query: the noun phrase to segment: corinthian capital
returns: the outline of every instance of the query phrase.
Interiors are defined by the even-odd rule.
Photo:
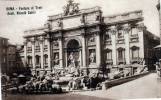
[[[145,28],[144,23],[142,22],[138,22],[137,25],[137,27],[139,31],[143,31]]]
[[[129,33],[129,32],[131,28],[129,24],[125,24],[124,26],[123,24],[123,29],[125,33]]]
[[[33,45],[35,44],[35,38],[31,38],[30,40]]]
[[[43,43],[44,39],[44,37],[40,37],[39,39],[40,43]]]
[[[117,31],[117,27],[115,26],[111,26],[109,29],[113,36],[114,35],[115,35]]]
[[[25,47],[27,45],[27,41],[25,41],[23,43]]]

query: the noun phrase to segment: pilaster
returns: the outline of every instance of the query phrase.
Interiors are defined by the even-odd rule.
[[[98,67],[101,65],[101,49],[100,36],[100,32],[97,32],[96,35],[95,39],[96,37],[96,63]]]
[[[43,52],[43,39],[42,38],[38,41],[40,41],[40,49],[41,61],[41,69],[45,68],[44,67],[44,59],[43,55],[44,57]]]
[[[117,58],[116,51],[116,36],[117,28],[114,26],[110,28],[111,33],[112,33],[111,37],[112,43],[112,55],[113,65],[117,65],[117,60],[116,56]]]
[[[48,41],[47,39],[48,43],[47,45],[48,51],[48,67],[51,71],[51,53],[50,42],[50,38],[48,36]]]
[[[62,38],[60,36],[58,41],[59,45],[59,59],[60,67],[63,68],[63,49]]]
[[[125,40],[125,56],[126,64],[130,64],[130,46],[129,42],[130,42],[129,38],[130,26],[127,24],[126,23],[123,27],[124,34]]]
[[[26,68],[27,64],[27,41],[28,40],[24,41],[24,65]]]
[[[139,57],[144,58],[144,31],[145,27],[143,23],[142,22],[138,22],[137,25],[138,32],[139,42],[140,49],[139,50]]]
[[[86,43],[85,34],[82,34],[82,53],[83,63],[83,67],[86,67],[87,66],[86,57]]]
[[[35,40],[33,40],[31,41],[32,45],[32,60],[33,68],[35,71],[35,66],[36,68],[35,63]]]

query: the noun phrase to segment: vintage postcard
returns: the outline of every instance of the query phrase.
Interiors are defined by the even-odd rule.
[[[160,4],[160,0],[0,0],[0,45],[1,93],[1,99],[4,100],[108,100],[112,99],[116,100],[125,99],[147,99],[154,98],[161,99],[161,41],[160,37],[161,33],[161,26],[160,22],[161,18]]]

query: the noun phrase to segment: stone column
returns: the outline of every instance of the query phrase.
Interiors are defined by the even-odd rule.
[[[79,65],[82,66],[82,51],[80,49],[79,54]]]
[[[65,50],[65,55],[64,53],[65,57],[65,62],[67,68],[68,66],[68,61],[67,54],[67,50]]]
[[[97,32],[96,35],[95,39],[96,37],[96,63],[98,67],[101,65],[101,49],[100,36],[100,32]]]
[[[62,38],[59,38],[58,43],[59,41],[59,64],[62,69],[63,67],[63,49]]]
[[[24,44],[24,65],[26,68],[27,64],[27,41],[25,41]]]
[[[48,45],[47,49],[48,47],[48,67],[51,71],[52,68],[51,67],[51,52],[50,43],[50,39],[48,37],[48,42],[47,47]]]
[[[35,70],[35,65],[36,67],[35,62],[35,41],[34,40],[30,41],[32,42],[32,58],[33,70]]]
[[[40,49],[41,61],[41,69],[45,68],[44,67],[44,60],[43,57],[44,59],[43,55],[44,57],[43,52],[43,40],[40,40]]]
[[[83,63],[83,67],[87,67],[86,58],[86,40],[84,34],[82,37],[82,51]]]
[[[116,48],[116,34],[117,30],[115,26],[113,26],[113,28],[112,26],[110,30],[112,34],[111,36],[112,44],[112,55],[113,65],[117,65],[117,56],[116,51],[117,53]]]
[[[125,24],[123,27],[124,32],[125,46],[125,58],[126,64],[130,64],[130,46],[129,41],[130,43],[129,36],[130,28],[128,24]]]

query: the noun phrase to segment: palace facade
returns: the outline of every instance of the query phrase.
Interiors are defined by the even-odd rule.
[[[161,14],[160,10],[161,12],[160,7],[160,0],[158,0],[158,4],[156,6],[158,11],[159,19],[159,28],[160,38],[161,36]],[[154,46],[155,49],[155,53],[156,51],[158,61],[160,62],[161,56],[161,37],[160,39],[160,45],[157,45],[155,48]]]
[[[48,16],[48,19],[44,25],[44,27],[29,30],[25,31],[24,40],[24,55],[25,65],[31,68],[33,74],[39,75],[45,72],[51,72],[56,69],[61,70],[74,67],[82,70],[84,73],[89,74],[104,68],[108,69],[108,73],[121,69],[130,71],[132,75],[138,70],[143,70],[146,64],[150,70],[155,61],[155,55],[153,51],[153,47],[159,44],[159,38],[155,36],[146,30],[144,23],[143,13],[141,10],[110,16],[102,16],[102,12],[100,7],[96,7],[85,9],[79,10],[78,3],[75,3],[71,0],[69,0],[68,4],[64,8],[64,13]]]

